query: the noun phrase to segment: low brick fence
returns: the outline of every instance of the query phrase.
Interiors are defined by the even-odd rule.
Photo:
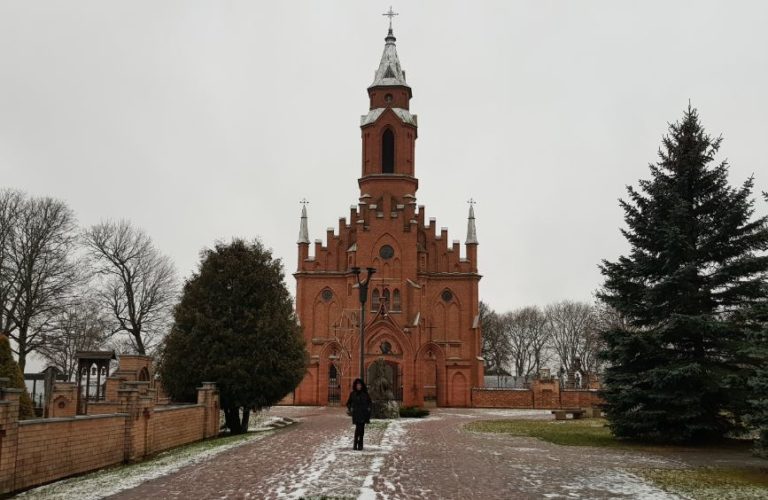
[[[198,390],[198,404],[156,407],[156,398],[140,386],[130,387],[118,390],[117,401],[94,409],[97,414],[19,421],[19,389],[0,388],[0,495],[42,484],[70,476],[116,464],[138,460],[163,450],[217,435],[219,430],[219,396],[214,383],[205,383]],[[118,411],[111,413],[101,413],[106,410]]]
[[[545,409],[583,407],[589,407],[601,404],[603,402],[596,389],[561,389],[558,380],[534,380],[529,389],[501,388],[472,388],[472,406],[480,408]]]

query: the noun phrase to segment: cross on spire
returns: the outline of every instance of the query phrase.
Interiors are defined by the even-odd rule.
[[[470,198],[467,202],[468,204],[473,205],[477,203],[473,198]]]
[[[381,15],[389,17],[389,30],[391,33],[392,29],[392,18],[395,16],[399,15],[399,13],[394,12],[392,6],[390,6],[388,11]]]
[[[302,198],[299,203],[303,205],[305,205],[309,204],[309,202],[306,198]]]

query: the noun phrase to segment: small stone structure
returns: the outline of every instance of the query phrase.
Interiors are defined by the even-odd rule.
[[[215,436],[219,433],[219,395],[214,382],[203,382],[198,390],[197,404],[159,404],[167,400],[153,377],[152,359],[145,356],[120,356],[118,369],[106,381],[103,388],[104,399],[89,402],[86,415],[77,415],[78,390],[76,382],[59,382],[55,384],[49,400],[48,413],[52,418],[19,421],[19,390],[8,388],[0,379],[0,495],[116,464],[139,460],[149,455],[177,446]]]
[[[369,392],[373,403],[372,418],[389,419],[399,418],[399,411],[400,407],[399,402],[395,400],[394,393],[392,389],[392,376],[391,372],[392,368],[385,363],[382,359],[373,362],[369,369],[369,381],[370,379]]]

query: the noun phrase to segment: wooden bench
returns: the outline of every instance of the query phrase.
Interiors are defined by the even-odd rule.
[[[601,418],[603,413],[602,408],[598,406],[592,406],[585,409],[586,414],[584,415],[588,418]]]
[[[556,420],[566,420],[567,415],[571,414],[573,419],[579,419],[586,415],[586,411],[579,408],[572,408],[570,409],[560,409],[552,410],[551,412],[555,417]]]

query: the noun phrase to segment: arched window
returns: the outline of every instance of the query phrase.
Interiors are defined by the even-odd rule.
[[[378,310],[380,301],[380,293],[378,289],[374,289],[372,293],[371,302],[371,310],[375,311]]]
[[[393,293],[392,310],[395,311],[401,311],[401,295],[399,289],[395,289]]]
[[[382,173],[394,173],[395,140],[393,132],[389,129],[384,131],[382,138]]]
[[[390,300],[390,292],[388,289],[384,289],[382,295],[382,299],[385,304],[386,304],[388,310],[389,309],[391,305]]]

